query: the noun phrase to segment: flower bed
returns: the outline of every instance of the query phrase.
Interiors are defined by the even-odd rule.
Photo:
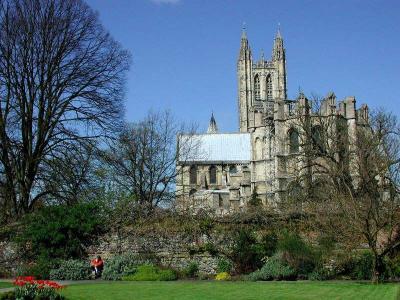
[[[15,291],[15,298],[18,299],[28,300],[31,299],[37,299],[37,298],[45,300],[61,300],[66,298],[57,292],[66,286],[61,285],[54,281],[46,280],[37,280],[32,276],[19,276],[14,280],[13,284],[16,286]]]

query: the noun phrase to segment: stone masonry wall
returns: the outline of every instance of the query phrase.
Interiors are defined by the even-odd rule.
[[[100,254],[106,260],[113,255],[125,253],[154,255],[160,262],[164,266],[182,270],[188,266],[191,262],[197,262],[200,272],[206,274],[215,274],[217,267],[218,257],[211,255],[208,251],[204,251],[205,245],[226,245],[226,237],[221,237],[216,235],[211,237],[204,235],[196,236],[185,233],[172,233],[168,234],[152,233],[143,233],[125,232],[121,234],[116,233],[100,238],[98,242],[90,247],[88,251],[90,258]]]

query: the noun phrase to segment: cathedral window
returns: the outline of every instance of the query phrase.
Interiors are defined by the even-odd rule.
[[[235,165],[231,165],[229,168],[229,173],[232,174],[236,174],[237,172],[237,167]]]
[[[193,164],[190,168],[190,184],[197,184],[197,167],[194,165]]]
[[[321,126],[317,126],[319,125],[312,127],[312,141],[313,149],[321,153],[324,153],[325,151],[325,147],[323,137],[322,130]]]
[[[267,101],[271,101],[273,100],[272,97],[272,82],[271,75],[268,75],[267,78],[266,87],[267,85]]]
[[[260,82],[259,77],[257,74],[254,79],[254,90],[255,100],[258,101],[259,101],[261,97],[260,90]]]
[[[294,129],[293,128],[289,130],[289,152],[292,153],[298,153],[299,151],[299,136],[298,132]]]
[[[216,176],[217,170],[215,166],[211,166],[209,169],[209,172],[210,184],[216,184],[217,182],[217,174]]]
[[[197,192],[196,189],[191,189],[189,193],[189,196],[192,196]]]

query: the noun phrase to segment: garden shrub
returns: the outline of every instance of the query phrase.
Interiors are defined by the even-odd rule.
[[[192,278],[196,277],[198,274],[199,268],[198,263],[194,262],[191,262],[188,266],[184,271],[184,275],[187,277]]]
[[[71,206],[61,205],[57,205],[45,207],[31,214],[27,215],[23,221],[23,231],[17,236],[16,241],[24,251],[25,257],[36,260],[42,258],[46,260],[79,258],[84,257],[86,253],[85,249],[92,241],[94,237],[98,236],[104,229],[104,217],[101,206],[94,202],[90,203],[81,203]]]
[[[122,277],[134,274],[138,265],[146,264],[150,264],[154,262],[154,258],[143,256],[136,255],[126,253],[128,254],[117,255],[112,257],[105,262],[104,269],[102,274],[102,278],[106,280],[121,280]]]
[[[230,273],[232,269],[232,264],[229,260],[222,258],[220,258],[217,263],[217,272],[220,273],[227,272],[225,273]]]
[[[261,238],[260,245],[263,256],[271,257],[272,256],[276,253],[278,244],[278,237],[276,233],[274,232],[268,232],[264,234],[263,234]]]
[[[372,278],[373,272],[373,254],[369,251],[364,251],[360,252],[357,252],[350,255],[342,255],[342,257],[339,257],[338,262],[336,268],[336,273],[339,275],[345,276],[352,279],[361,280],[368,280]]]
[[[0,300],[14,300],[16,299],[15,292],[16,291],[7,291],[9,292],[1,293],[0,294]]]
[[[298,234],[290,232],[284,231],[281,237],[278,242],[278,248],[281,253],[283,258],[289,266],[293,269],[300,275],[304,276],[308,274],[314,270],[316,266],[320,264],[320,259],[317,252],[301,238]]]
[[[325,268],[320,268],[316,269],[308,274],[308,279],[314,281],[319,281],[328,280],[332,278],[333,276],[332,272],[329,270]]]
[[[50,271],[57,266],[58,262],[58,260],[54,260],[46,259],[41,257],[35,262],[31,263],[22,265],[17,271],[17,275],[20,276],[34,276],[35,278],[42,279],[49,279],[50,277]]]
[[[222,281],[227,281],[231,279],[231,277],[229,273],[227,272],[221,272],[216,275],[215,280]]]
[[[153,265],[147,264],[148,265],[144,265],[138,266],[136,271],[134,274],[122,277],[122,280],[127,281],[169,281],[176,280],[177,278],[176,272],[172,270],[168,269],[161,269]]]
[[[391,277],[394,279],[399,279],[400,277],[400,255],[397,255],[397,256],[389,260],[387,264],[389,269],[390,269],[391,273]]]
[[[242,274],[246,274],[255,270],[262,266],[262,258],[265,256],[262,248],[259,244],[255,235],[251,230],[247,229],[240,229],[236,234],[234,238],[234,244],[232,248],[230,257],[235,266],[236,271]]]
[[[91,269],[89,263],[85,261],[79,260],[67,260],[65,261],[61,261],[59,267],[50,271],[50,279],[55,280],[85,280],[90,279],[91,275]]]
[[[260,269],[248,275],[248,280],[255,281],[261,280],[265,281],[272,280],[292,280],[296,278],[296,271],[289,266],[285,264],[284,260],[282,260],[281,254],[277,254],[272,257],[268,258],[264,266]]]
[[[234,243],[229,256],[237,272],[241,274],[245,274],[258,269],[263,266],[263,259],[273,255],[277,249],[278,238],[275,232],[268,232],[258,237],[250,228],[238,230],[234,237]]]
[[[373,274],[373,259],[374,261],[373,254],[369,251],[363,251],[359,256],[355,258],[355,263],[354,268],[351,274],[351,275],[353,279],[362,280],[369,280],[372,278]]]

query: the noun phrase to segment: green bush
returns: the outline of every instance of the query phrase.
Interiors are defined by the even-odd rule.
[[[373,254],[369,251],[364,251],[366,252],[362,252],[359,256],[355,258],[355,265],[351,275],[353,279],[362,280],[368,280],[372,279],[373,273],[373,259],[374,261]]]
[[[154,258],[136,255],[130,254],[124,254],[120,255],[116,255],[105,261],[104,269],[103,271],[102,278],[106,280],[121,280],[122,277],[134,274],[136,271],[137,266],[144,264],[150,264],[154,262]]]
[[[317,252],[301,238],[298,234],[290,232],[284,231],[278,242],[278,248],[282,255],[282,256],[286,263],[300,275],[305,276],[314,270],[316,266],[320,264],[320,259]]]
[[[253,271],[261,267],[263,263],[262,260],[264,258],[265,254],[256,237],[254,233],[249,229],[240,229],[234,237],[234,245],[233,245],[230,257],[234,265],[237,272],[241,274],[245,274]]]
[[[17,271],[17,276],[33,276],[38,279],[49,279],[50,277],[50,271],[57,266],[58,262],[57,260],[47,260],[43,258],[39,258],[37,261],[31,264],[25,264],[20,267]]]
[[[46,260],[61,259],[71,259],[84,257],[86,253],[85,248],[93,242],[93,238],[104,231],[105,217],[101,206],[94,202],[90,203],[81,203],[71,206],[61,205],[57,205],[45,207],[31,214],[27,215],[23,221],[23,228],[21,233],[16,237],[16,241],[22,249],[26,259],[35,260],[42,258]]]
[[[192,278],[197,277],[199,269],[198,263],[194,262],[191,262],[188,266],[183,272],[186,277]]]
[[[399,279],[400,277],[400,255],[397,256],[391,259],[387,262],[388,268],[390,269],[391,273],[391,277],[394,279]]]
[[[61,261],[59,267],[50,271],[50,279],[55,280],[85,280],[90,279],[91,274],[91,270],[89,262],[85,261],[77,260],[67,260],[65,261]]]
[[[227,272],[225,273],[230,273],[232,269],[232,264],[229,260],[222,258],[220,258],[217,263],[217,272],[220,273]]]
[[[278,237],[276,233],[274,232],[268,232],[264,234],[263,234],[261,238],[260,245],[260,251],[262,251],[263,255],[269,257],[273,256],[276,253],[278,244]]]
[[[373,254],[369,251],[363,251],[361,252],[353,253],[350,255],[344,255],[340,257],[338,263],[336,267],[336,274],[348,277],[352,279],[361,280],[368,280],[372,278],[373,272]]]
[[[328,280],[332,278],[333,276],[332,272],[329,270],[325,268],[319,268],[308,274],[308,279],[314,281],[319,281]]]
[[[255,281],[264,280],[262,281],[275,280],[292,280],[296,278],[296,271],[285,263],[282,259],[281,255],[279,253],[268,259],[264,266],[260,269],[248,275],[248,280]]]
[[[169,281],[176,280],[177,278],[175,271],[168,269],[161,269],[153,265],[147,265],[142,265],[137,267],[137,270],[134,274],[122,277],[122,280],[127,281]]]
[[[16,291],[8,291],[10,292],[0,293],[0,300],[14,300],[16,299],[15,292]]]

